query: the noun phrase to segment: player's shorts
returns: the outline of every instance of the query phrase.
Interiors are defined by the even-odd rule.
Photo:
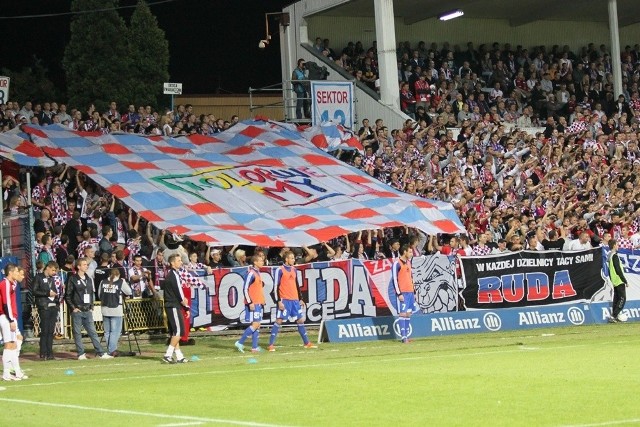
[[[400,298],[397,299],[396,308],[398,313],[411,313],[416,311],[415,302],[415,294],[412,292],[402,292],[403,298],[404,296],[404,301],[400,301]]]
[[[185,331],[184,319],[183,318],[183,313],[179,312],[183,309],[172,307],[165,307],[165,310],[167,318],[167,323],[170,336],[175,337],[179,337],[183,335]]]
[[[6,315],[2,314],[0,317],[0,330],[2,338],[4,342],[17,342],[17,337],[20,333],[18,329],[16,323],[16,330],[11,332],[10,323]]]
[[[304,318],[305,314],[301,304],[299,300],[281,300],[285,310],[277,310],[276,315],[276,319],[283,319],[284,321],[291,320],[298,320]]]
[[[263,305],[259,304],[254,304],[255,308],[252,312],[249,308],[249,304],[245,306],[245,323],[260,322],[262,321],[263,317],[263,309],[264,309]]]

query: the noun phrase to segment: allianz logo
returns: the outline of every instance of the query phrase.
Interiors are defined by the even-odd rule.
[[[562,311],[543,313],[537,310],[518,313],[518,321],[519,325],[534,325],[557,324],[563,324],[570,323],[574,325],[580,325],[584,323],[585,319],[585,314],[579,307],[570,307],[566,312]]]
[[[620,312],[626,315],[628,319],[640,319],[640,307],[635,307],[631,308],[625,308]],[[602,320],[608,320],[611,315],[611,308],[609,307],[603,307],[602,310]]]
[[[487,329],[491,331],[496,331],[501,329],[501,319],[495,312],[486,312],[482,318],[482,324],[481,322],[479,317],[457,319],[453,317],[447,317],[431,318],[431,331],[434,332],[466,330],[473,330],[482,329],[482,325]]]
[[[392,334],[388,325],[363,325],[359,323],[351,323],[347,324],[342,324],[338,325],[338,338],[374,337],[377,336],[388,336]]]

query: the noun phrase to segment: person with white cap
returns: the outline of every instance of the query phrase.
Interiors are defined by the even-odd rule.
[[[208,256],[206,261],[206,265],[212,269],[217,269],[225,267],[222,261],[222,252],[220,248],[215,248],[209,247],[208,251],[210,255]]]

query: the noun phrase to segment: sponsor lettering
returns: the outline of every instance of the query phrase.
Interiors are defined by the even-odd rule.
[[[640,308],[634,308],[624,308],[621,312],[626,315],[629,319],[640,319]],[[602,307],[602,320],[608,320],[611,316],[611,308],[606,307]]]
[[[363,325],[359,323],[352,323],[350,324],[344,324],[338,325],[338,338],[349,338],[366,337],[387,336],[391,335],[388,325],[377,325],[369,326]]]
[[[533,311],[531,312],[520,312],[518,318],[518,323],[521,325],[533,325],[546,324],[565,323],[565,313],[560,312],[550,313],[541,313],[538,311]]]
[[[440,331],[449,331],[466,330],[481,329],[480,323],[478,318],[459,319],[455,319],[452,317],[442,317],[440,318],[431,318],[431,329],[433,332]]]

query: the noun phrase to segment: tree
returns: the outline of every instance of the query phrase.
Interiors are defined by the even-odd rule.
[[[169,47],[163,30],[159,28],[157,20],[152,13],[145,0],[139,0],[136,8],[131,17],[130,26],[130,41],[131,57],[135,59],[131,76],[134,82],[130,103],[137,105],[151,105],[157,108],[159,98],[162,94],[163,83],[168,81],[169,77],[168,69],[169,63]]]
[[[43,102],[61,99],[61,92],[48,77],[48,70],[41,59],[32,56],[33,63],[31,67],[26,67],[19,71],[13,71],[6,68],[0,69],[0,75],[11,77],[9,100],[19,101],[21,106],[27,101]]]
[[[105,111],[110,101],[115,101],[120,105],[125,105],[129,100],[132,87],[131,75],[133,62],[128,42],[129,34],[125,23],[115,9],[118,5],[118,0],[72,0],[71,11],[78,12],[71,20],[71,36],[63,57],[63,68],[65,72],[70,105],[83,109],[93,102],[98,111]]]

